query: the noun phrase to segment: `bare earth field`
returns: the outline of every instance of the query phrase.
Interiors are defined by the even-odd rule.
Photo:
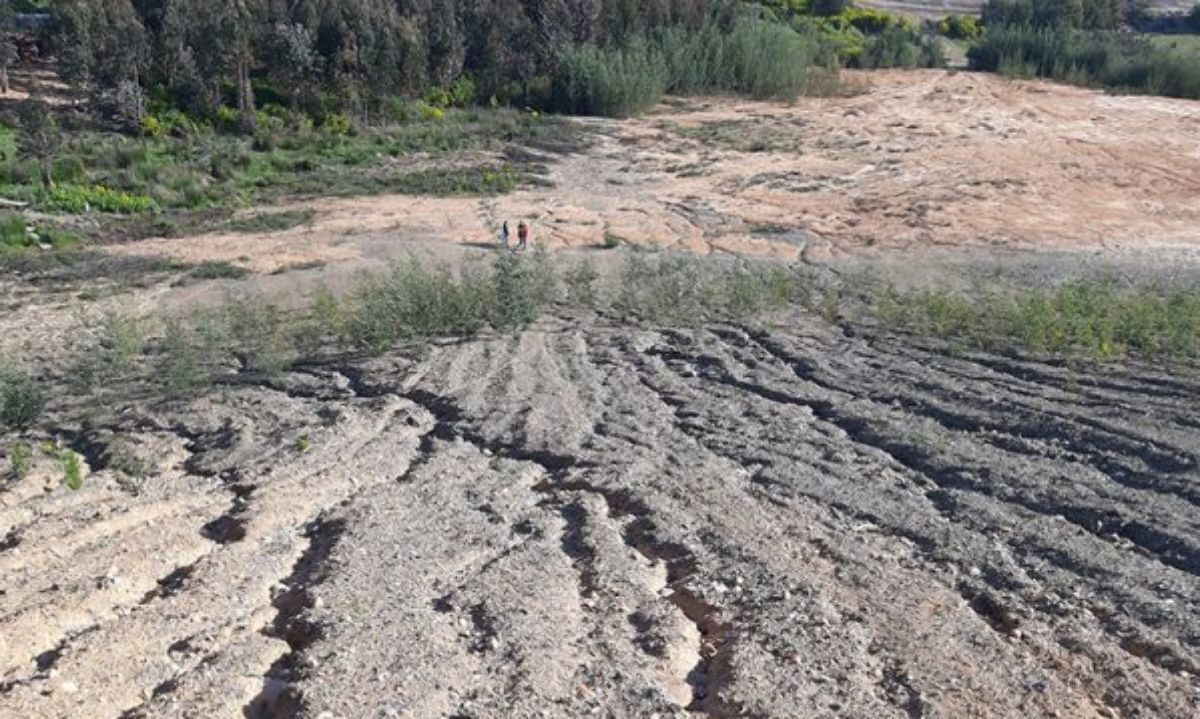
[[[940,19],[952,14],[979,15],[985,0],[864,0],[855,4],[869,7],[873,7],[924,18]],[[1195,3],[1190,0],[1150,0],[1144,4],[1151,10],[1157,12],[1188,12]]]
[[[850,98],[804,99],[792,106],[724,100],[677,101],[646,117],[627,121],[586,121],[597,137],[589,151],[561,158],[548,157],[547,186],[484,200],[390,196],[305,202],[319,214],[311,225],[265,236],[214,235],[180,241],[152,240],[123,246],[128,253],[164,252],[182,259],[226,259],[265,271],[306,259],[344,260],[396,255],[398,242],[491,242],[502,219],[530,218],[537,239],[552,248],[599,246],[607,232],[629,243],[704,252],[727,251],[794,259],[806,250],[813,259],[877,249],[954,246],[1039,248],[1196,245],[1200,210],[1200,103],[1162,98],[1113,96],[1063,86],[966,73],[888,72],[846,75],[864,91]]]
[[[0,483],[0,717],[783,717],[914,718],[1007,717],[1190,719],[1200,715],[1200,382],[1196,367],[1131,362],[1077,365],[1013,353],[960,351],[799,310],[765,323],[674,328],[620,326],[589,314],[557,312],[521,334],[435,344],[423,355],[310,363],[258,384],[231,384],[191,401],[109,396],[78,436],[90,473],[79,493],[65,491],[57,462],[39,454],[27,478]],[[815,273],[873,269],[901,282],[938,272],[962,280],[971,257],[1010,257],[1017,272],[1059,274],[1098,263],[1168,278],[1200,269],[1200,102],[1124,97],[985,76],[920,72],[862,75],[863,94],[786,106],[719,100],[673,102],[644,119],[587,122],[596,139],[585,153],[545,158],[547,185],[488,200],[387,197],[313,200],[314,222],[286,232],[146,240],[110,248],[113,262],[149,254],[230,261],[262,273],[318,259],[324,269],[176,286],[169,277],[95,296],[70,287],[4,283],[0,349],[54,363],[79,315],[117,304],[165,309],[211,301],[240,283],[283,298],[413,250],[450,259],[484,253],[500,218],[528,217],[556,256],[618,259],[634,250],[591,252],[608,234],[631,244],[813,263]],[[153,457],[156,471],[133,490],[116,472],[118,446]]]

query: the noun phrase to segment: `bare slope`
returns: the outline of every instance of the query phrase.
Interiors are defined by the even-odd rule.
[[[0,610],[0,716],[31,717],[413,716],[541,717],[686,715],[784,717],[1194,717],[1200,688],[1200,532],[1196,511],[1200,436],[1193,417],[1200,381],[1144,368],[1095,372],[985,354],[953,358],[885,338],[851,337],[801,315],[787,331],[721,327],[684,331],[582,329],[554,321],[518,336],[440,347],[419,363],[390,361],[289,375],[273,386],[238,390],[189,407],[125,410],[116,423],[135,440],[163,448],[171,469],[130,499],[102,469],[79,495],[42,491],[46,473],[4,490]],[[98,428],[90,454],[99,468],[106,434]]]

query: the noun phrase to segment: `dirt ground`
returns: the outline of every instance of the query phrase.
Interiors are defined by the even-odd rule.
[[[1197,521],[1200,381],[1143,367],[1088,372],[992,354],[954,357],[883,337],[850,337],[808,316],[776,330],[629,331],[551,321],[521,335],[443,346],[419,362],[396,360],[291,373],[269,386],[233,390],[184,407],[129,404],[87,437],[92,475],[78,494],[64,492],[52,461],[3,491],[0,715],[16,717],[362,717],[668,717],[1194,717],[1200,709],[1200,525]],[[104,462],[114,435],[154,453],[160,468],[133,498]]]
[[[556,312],[522,334],[437,344],[422,356],[317,362],[258,385],[231,385],[189,402],[108,395],[75,443],[90,472],[80,492],[65,491],[58,462],[38,451],[27,478],[0,482],[0,717],[310,717],[684,717],[1194,719],[1200,712],[1200,378],[1195,369],[1132,362],[1095,368],[1010,354],[956,352],[798,310],[767,325],[638,330],[586,315]],[[321,258],[323,269],[179,286],[168,278],[101,297],[6,285],[0,348],[53,363],[77,317],[115,303],[162,310],[216,300],[241,283],[284,296],[415,250],[453,259],[490,240],[499,218],[529,217],[556,254],[619,258],[630,249],[593,253],[606,232],[626,242],[807,261],[832,274],[873,268],[899,280],[937,272],[963,280],[1002,261],[1013,274],[1049,278],[1108,263],[1157,278],[1200,271],[1200,103],[1120,96],[959,73],[879,73],[863,95],[784,106],[719,100],[674,103],[638,121],[590,121],[598,137],[590,152],[549,162],[551,186],[483,200],[388,197],[312,201],[313,225],[280,233],[145,241],[111,249],[116,259],[155,252],[192,260],[227,259],[261,271]],[[153,467],[140,482],[117,473],[132,453]]]
[[[644,118],[625,121],[587,121],[597,138],[591,150],[551,161],[546,186],[488,199],[442,199],[392,196],[314,201],[303,205],[319,213],[311,225],[269,235],[221,234],[179,240],[150,240],[124,246],[123,252],[167,254],[185,260],[222,259],[267,272],[295,262],[395,256],[398,242],[491,243],[502,221],[532,220],[536,239],[553,248],[599,246],[607,233],[628,243],[690,250],[818,259],[880,249],[950,246],[1046,248],[1196,245],[1200,223],[1200,102],[1106,94],[1046,83],[1014,81],[991,75],[930,71],[846,74],[863,92],[848,98],[802,99],[792,106],[731,100],[676,101]]]
[[[856,5],[878,8],[922,18],[940,19],[952,14],[979,15],[986,0],[859,0]],[[1150,11],[1161,12],[1188,12],[1195,3],[1191,0],[1149,0],[1143,3]]]

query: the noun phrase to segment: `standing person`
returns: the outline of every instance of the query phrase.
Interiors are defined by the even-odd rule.
[[[503,248],[508,248],[510,237],[510,230],[508,220],[504,221],[504,222],[500,232],[500,241]]]
[[[527,244],[530,233],[529,225],[523,220],[519,224],[518,231],[519,248],[523,250],[527,248]]]

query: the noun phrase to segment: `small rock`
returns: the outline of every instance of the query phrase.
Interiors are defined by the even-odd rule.
[[[59,690],[65,693],[69,694],[73,694],[78,692],[78,686],[73,682],[69,680],[65,680],[59,685]]]

